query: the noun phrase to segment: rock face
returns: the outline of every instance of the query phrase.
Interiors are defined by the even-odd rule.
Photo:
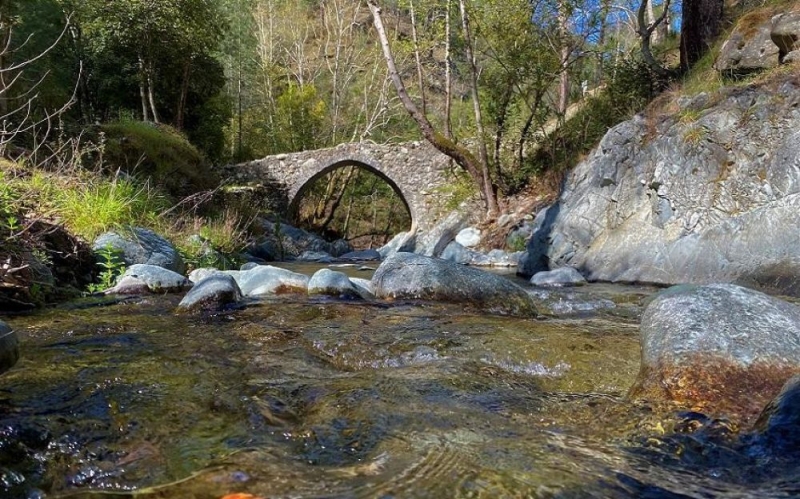
[[[0,374],[8,370],[15,365],[19,358],[19,353],[18,338],[16,334],[7,324],[0,320]]]
[[[324,295],[347,299],[355,299],[362,298],[359,290],[350,280],[346,274],[328,269],[319,269],[311,278],[308,283],[308,291],[309,295]]]
[[[178,305],[179,309],[192,311],[197,310],[220,310],[226,307],[240,303],[243,299],[241,291],[238,285],[233,277],[229,275],[219,274],[212,275],[198,282],[187,294]]]
[[[108,232],[101,235],[96,239],[93,245],[93,250],[97,253],[108,247],[117,253],[125,265],[144,264],[158,266],[179,273],[184,273],[185,265],[180,255],[173,245],[151,230],[140,228],[132,228],[130,234],[122,234],[114,232]]]
[[[486,310],[498,313],[528,316],[536,316],[536,310],[531,298],[526,291],[505,278],[476,269],[459,265],[452,262],[410,253],[397,253],[384,261],[372,277],[373,289],[377,298],[392,299],[411,299],[444,301],[468,304]]]
[[[641,319],[642,367],[638,380],[631,392],[632,396],[672,401],[692,407],[752,417],[776,394],[785,380],[793,374],[800,372],[800,307],[752,290],[729,284],[715,284],[704,286],[678,285],[659,294],[646,309]]]
[[[559,200],[543,215],[542,226],[529,240],[527,260],[519,266],[522,274],[565,266],[576,268],[590,280],[625,282],[678,283],[731,282],[786,294],[800,295],[800,194],[800,88],[793,77],[781,77],[759,87],[727,89],[719,96],[700,95],[682,102],[685,115],[697,118],[692,122],[680,118],[680,113],[651,122],[640,115],[611,129],[591,156],[571,171]]]

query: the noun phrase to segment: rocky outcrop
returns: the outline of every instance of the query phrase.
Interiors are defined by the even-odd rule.
[[[15,332],[7,324],[0,320],[0,373],[3,373],[15,365],[19,358],[19,353],[18,338]]]
[[[101,235],[94,241],[93,250],[97,253],[101,253],[108,248],[127,266],[138,264],[155,265],[179,273],[185,273],[185,265],[179,253],[171,243],[151,230],[142,228],[131,228],[129,232],[108,232]]]
[[[574,267],[590,280],[625,282],[678,283],[732,282],[787,294],[800,295],[800,196],[800,84],[790,75],[757,87],[727,89],[717,96],[701,95],[681,101],[683,111],[655,120],[638,116],[611,129],[590,157],[572,170],[558,201],[541,217],[543,224],[530,239],[526,261],[519,267],[522,273],[566,266]]]
[[[752,290],[729,284],[715,284],[703,286],[677,286],[660,293],[647,307],[642,317],[640,329],[642,350],[641,371],[631,396],[675,402],[688,407],[719,413],[737,414],[746,419],[755,415],[778,391],[788,377],[800,371],[800,307]]]
[[[411,253],[397,253],[384,261],[376,271],[371,280],[376,297],[386,299],[406,299],[444,301],[467,304],[483,310],[504,314],[531,316],[536,315],[536,309],[531,298],[525,290],[503,277],[476,269],[459,265],[452,262]]]
[[[309,278],[308,276],[273,266],[258,266],[248,271],[228,271],[227,273],[234,277],[244,295],[250,297],[299,293],[307,293]]]

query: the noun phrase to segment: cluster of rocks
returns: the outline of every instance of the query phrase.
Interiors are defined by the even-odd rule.
[[[715,69],[728,76],[738,77],[786,64],[800,61],[800,11],[782,13],[772,16],[766,11],[756,11],[740,19],[733,31],[722,47],[714,65]]]

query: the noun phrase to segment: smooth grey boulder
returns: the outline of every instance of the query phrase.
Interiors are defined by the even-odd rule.
[[[399,252],[413,252],[416,245],[416,235],[408,232],[401,232],[393,237],[386,245],[378,249],[382,260],[393,254]]]
[[[443,260],[410,253],[397,253],[384,260],[371,279],[376,297],[384,299],[409,299],[442,301],[459,303],[496,313],[526,316],[536,316],[536,309],[532,300],[526,291],[509,280],[497,275]]]
[[[196,269],[189,273],[188,280],[195,284],[213,275],[228,275],[233,276],[238,275],[239,271],[224,271],[211,267],[204,267]],[[245,270],[256,267],[259,265],[247,263],[242,266],[242,270]]]
[[[376,261],[381,259],[381,255],[380,252],[374,249],[368,249],[364,250],[353,251],[343,254],[338,258],[341,260],[346,260],[369,261]]]
[[[191,287],[192,285],[191,281],[180,274],[155,265],[136,264],[128,267],[119,279],[116,285],[105,292],[105,294],[139,294],[143,292],[160,293],[166,293],[181,292]]]
[[[232,276],[223,274],[211,275],[199,281],[186,295],[178,305],[178,309],[191,311],[196,310],[220,310],[226,307],[240,303],[243,299],[242,293],[238,285]]]
[[[358,289],[351,281],[345,273],[328,269],[320,269],[311,277],[308,283],[308,295],[323,295],[336,297],[344,299],[360,299],[361,295]]]
[[[466,248],[470,248],[476,246],[480,243],[481,239],[481,231],[474,227],[468,227],[462,230],[455,236],[455,241],[461,245]]]
[[[299,293],[306,294],[308,290],[309,277],[305,275],[297,273],[284,269],[266,265],[268,266],[259,266],[250,270],[237,272],[233,276],[236,280],[243,294],[249,297]]]
[[[683,285],[671,288],[658,294],[645,310],[640,325],[642,363],[639,377],[631,392],[633,396],[665,400],[693,407],[739,415],[745,419],[755,416],[791,375],[800,372],[800,307],[753,290],[730,284],[714,284],[702,286]]]
[[[549,271],[544,271],[536,273],[531,279],[530,283],[536,286],[549,287],[563,287],[580,286],[586,284],[586,279],[576,269],[569,267],[562,267]]]
[[[771,21],[770,32],[771,40],[778,49],[780,62],[787,62],[787,55],[800,49],[800,11],[779,14],[773,17]]]
[[[179,273],[185,273],[185,265],[179,253],[171,243],[151,230],[142,228],[133,228],[128,232],[119,233],[115,232],[107,232],[101,235],[94,241],[93,251],[97,254],[109,247],[118,256],[125,265],[145,264],[158,266]]]
[[[738,26],[725,41],[715,62],[714,67],[717,71],[730,76],[744,76],[751,73],[776,67],[779,65],[779,52],[778,47],[771,39],[772,23],[768,21],[754,28],[748,26],[744,27]]]
[[[19,358],[19,342],[17,334],[4,322],[0,320],[0,374],[5,372],[15,365]]]
[[[330,243],[330,254],[335,257],[338,257],[346,253],[353,251],[353,248],[351,244],[345,240],[341,239],[338,239]]]
[[[518,268],[521,274],[530,276],[537,271],[566,266],[580,269],[589,281],[669,284],[731,282],[780,294],[800,296],[800,195],[800,171],[795,163],[800,152],[800,85],[790,77],[777,76],[767,84],[722,90],[690,113],[691,121],[667,115],[650,119],[640,115],[611,129],[592,153],[569,173],[558,201],[547,212],[541,228],[529,240],[527,257]]]

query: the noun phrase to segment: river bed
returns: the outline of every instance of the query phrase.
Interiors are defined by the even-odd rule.
[[[625,399],[639,369],[638,316],[650,290],[597,285],[581,292],[603,295],[621,306],[588,314],[524,319],[475,313],[459,305],[427,303],[348,302],[300,297],[252,302],[243,310],[207,316],[175,314],[178,296],[150,296],[103,306],[74,304],[8,320],[21,337],[22,357],[17,366],[0,378],[0,497],[161,498],[217,499],[237,491],[262,498],[358,497],[395,498],[498,497],[792,497],[798,489],[794,475],[774,476],[723,452],[724,444],[710,445],[697,435],[689,443],[667,437],[677,412]]]

